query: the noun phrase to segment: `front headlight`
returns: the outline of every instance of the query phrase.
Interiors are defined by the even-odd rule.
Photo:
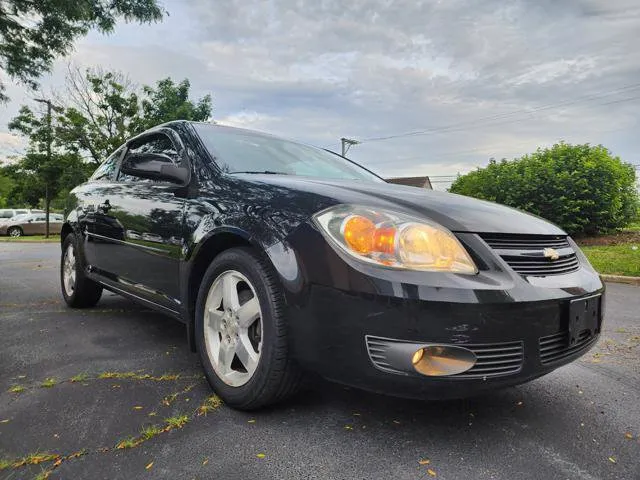
[[[426,271],[448,272],[467,274],[476,274],[478,270],[466,250],[449,230],[434,222],[380,209],[350,205],[338,205],[318,213],[313,218],[323,234],[339,248],[350,255],[363,261],[393,268]]]

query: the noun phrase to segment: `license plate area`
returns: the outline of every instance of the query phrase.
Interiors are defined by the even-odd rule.
[[[596,295],[591,297],[573,300],[570,301],[569,308],[569,320],[568,324],[569,336],[569,344],[573,345],[578,342],[580,334],[585,331],[589,331],[589,337],[598,334],[600,330],[602,318],[602,299],[601,295]]]

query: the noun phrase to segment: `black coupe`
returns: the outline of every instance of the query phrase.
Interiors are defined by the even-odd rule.
[[[280,400],[294,392],[305,372],[314,372],[335,381],[392,395],[432,399],[467,396],[534,379],[584,354],[596,342],[601,329],[604,287],[599,277],[571,238],[561,229],[540,218],[504,206],[451,194],[389,184],[363,167],[334,153],[261,133],[209,124],[173,121],[136,136],[110,155],[87,182],[71,191],[62,232],[61,284],[63,297],[72,308],[94,306],[105,288],[184,321],[190,348],[199,353],[207,377],[216,393],[230,406],[251,410]]]

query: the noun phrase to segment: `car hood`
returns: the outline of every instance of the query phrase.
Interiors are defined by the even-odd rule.
[[[347,203],[385,208],[433,220],[454,232],[499,233],[554,235],[567,235],[560,228],[541,218],[513,208],[490,202],[450,193],[393,184],[348,180],[338,180],[282,175],[238,175],[242,180],[286,189],[300,194],[323,197],[327,204]]]

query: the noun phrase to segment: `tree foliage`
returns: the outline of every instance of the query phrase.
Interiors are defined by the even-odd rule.
[[[84,72],[78,69],[70,68],[66,80],[66,87],[64,92],[58,96],[57,103],[64,106],[63,110],[58,116],[56,124],[56,139],[57,143],[85,156],[95,165],[103,160],[127,139],[149,128],[168,121],[180,119],[199,121],[207,120],[211,114],[211,98],[209,94],[194,102],[189,99],[190,83],[186,79],[176,84],[170,77],[159,81],[155,86],[144,86],[141,94],[123,73],[88,68]]]
[[[28,138],[29,143],[26,154],[15,163],[0,170],[0,201],[14,205],[38,205],[44,197],[46,207],[47,199],[59,205],[63,196],[76,185],[85,181],[91,172],[111,153],[129,138],[157,124],[178,119],[201,121],[207,120],[211,114],[211,97],[207,95],[196,101],[189,100],[190,84],[187,79],[177,83],[169,78],[158,81],[155,86],[144,86],[141,91],[121,73],[95,69],[82,70],[70,68],[67,77],[65,90],[56,96],[50,124],[48,116],[23,105],[18,114],[9,124],[9,129]],[[50,139],[52,144],[51,158],[46,155]]]
[[[74,42],[78,37],[86,35],[90,29],[96,29],[104,33],[112,32],[118,19],[148,23],[160,21],[164,13],[156,0],[0,0],[0,67],[11,77],[32,88],[37,87],[37,78],[44,73],[50,71],[55,58],[70,53]],[[4,87],[0,82],[0,100],[7,100],[3,93]]]
[[[206,95],[195,103],[189,100],[190,83],[187,79],[175,84],[170,77],[157,82],[155,88],[148,86],[143,87],[144,97],[141,103],[141,122],[137,127],[140,132],[156,125],[169,121],[183,119],[197,121],[204,121],[210,118],[212,106],[212,100],[210,95]]]
[[[488,166],[459,177],[450,188],[452,192],[492,201],[525,210],[554,222],[571,234],[588,234],[603,233],[625,226],[634,219],[638,211],[638,196],[635,186],[635,172],[633,167],[614,156],[603,146],[592,146],[588,144],[574,145],[559,143],[550,148],[540,149],[533,153],[510,161],[504,160],[498,162],[492,159]]]
[[[53,144],[50,157],[47,152],[49,140],[53,138],[53,130],[50,126],[47,115],[39,115],[27,107],[23,106],[16,117],[9,123],[9,129],[28,137],[29,141],[27,151],[16,163],[4,168],[4,174],[13,179],[14,184],[10,194],[11,200],[17,205],[37,206],[41,199],[45,197],[45,209],[49,207],[48,203],[64,190],[68,189],[84,181],[88,173],[87,166],[77,153],[66,151]]]

